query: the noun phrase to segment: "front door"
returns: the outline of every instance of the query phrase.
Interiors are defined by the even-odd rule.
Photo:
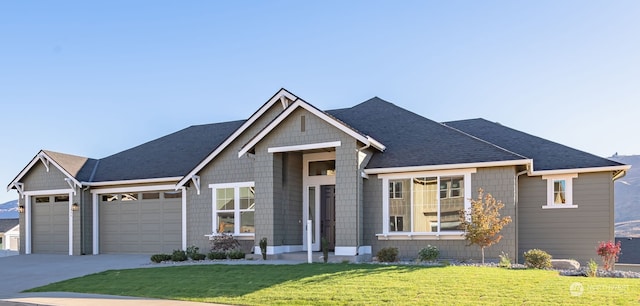
[[[335,247],[335,185],[320,185],[321,197],[320,201],[321,205],[321,219],[320,224],[321,226],[320,237],[326,239],[329,251],[334,251]]]

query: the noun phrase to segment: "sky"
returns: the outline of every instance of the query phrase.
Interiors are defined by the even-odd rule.
[[[100,159],[192,125],[246,119],[282,87],[321,109],[347,108],[376,96],[438,122],[479,117],[601,156],[640,154],[640,14],[640,1],[223,1],[0,1],[0,127],[3,137],[0,148],[0,203],[18,198],[16,191],[5,192],[6,187],[41,149]]]

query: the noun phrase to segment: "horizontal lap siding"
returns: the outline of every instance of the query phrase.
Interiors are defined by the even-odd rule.
[[[604,241],[612,239],[613,231],[612,217],[613,195],[613,183],[611,173],[607,172],[600,173],[580,174],[573,180],[573,201],[579,208],[555,209],[541,209],[546,203],[547,192],[546,181],[539,177],[533,177],[521,176],[520,181],[519,208],[519,250],[520,254],[530,249],[537,248],[547,251],[555,258],[572,258],[584,263],[597,256],[595,249],[599,241]]]

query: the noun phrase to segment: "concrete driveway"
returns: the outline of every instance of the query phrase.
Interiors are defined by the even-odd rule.
[[[96,255],[76,256],[41,254],[32,254],[30,255],[21,255],[4,257],[0,257],[0,269],[3,281],[0,287],[0,299],[16,297],[20,291],[40,286],[59,281],[112,269],[138,268],[152,265],[148,255]]]

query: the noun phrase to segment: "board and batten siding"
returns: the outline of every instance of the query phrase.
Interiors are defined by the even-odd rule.
[[[519,182],[519,221],[518,228],[520,261],[524,261],[522,254],[530,249],[541,249],[558,259],[575,259],[585,265],[590,259],[597,259],[596,248],[600,241],[613,240],[614,221],[613,216],[613,181],[611,172],[601,172],[597,173],[582,173],[573,179],[573,203],[578,208],[552,209],[542,209],[547,200],[547,182],[539,176],[535,177],[521,176]]]
[[[440,258],[462,260],[481,260],[480,248],[476,246],[467,246],[468,242],[462,238],[458,240],[409,240],[389,240],[379,239],[374,235],[382,233],[382,187],[382,181],[375,176],[371,175],[365,183],[365,193],[364,197],[365,203],[364,223],[365,231],[365,243],[371,242],[373,256],[381,249],[387,247],[398,247],[400,258],[411,259],[417,258],[419,250],[429,245],[436,246],[440,251]],[[479,188],[483,188],[486,193],[490,193],[498,200],[502,201],[506,205],[501,212],[501,216],[511,216],[513,222],[503,228],[501,232],[504,238],[498,243],[485,250],[486,260],[497,260],[501,252],[508,253],[513,260],[516,250],[516,236],[515,181],[516,171],[515,167],[495,167],[491,168],[478,168],[476,172],[471,175],[471,186],[464,186],[471,189],[472,198],[477,198]]]

